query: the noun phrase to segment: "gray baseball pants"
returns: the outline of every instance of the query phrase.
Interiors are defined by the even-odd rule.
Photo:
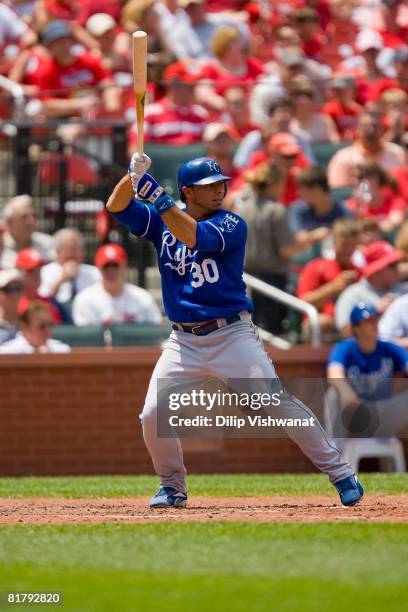
[[[157,381],[162,378],[179,379],[198,378],[208,376],[225,379],[277,379],[275,369],[260,340],[257,329],[248,315],[242,315],[240,321],[221,328],[205,336],[197,336],[181,331],[173,331],[165,345],[164,350],[155,367],[149,386],[143,410],[141,415],[144,439],[162,486],[172,486],[180,492],[186,492],[185,479],[186,475],[181,444],[179,438],[160,438],[157,434]],[[308,434],[296,435],[287,427],[287,433],[319,470],[327,474],[333,483],[354,473],[353,468],[343,460],[341,453],[328,437],[316,419],[317,426],[309,428]],[[301,402],[289,394],[285,394],[280,406],[268,408],[268,413],[275,417],[304,419],[314,416],[311,410]]]

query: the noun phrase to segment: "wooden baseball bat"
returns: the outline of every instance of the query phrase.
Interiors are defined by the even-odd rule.
[[[136,105],[137,127],[138,136],[137,143],[138,154],[142,155],[144,148],[144,107],[147,83],[147,34],[143,31],[135,31],[132,36],[133,69],[134,87]]]

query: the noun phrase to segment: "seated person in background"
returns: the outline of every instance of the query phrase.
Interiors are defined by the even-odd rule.
[[[0,354],[19,354],[42,353],[66,353],[71,350],[69,346],[51,337],[54,323],[49,306],[45,303],[37,300],[33,300],[26,305],[21,311],[19,317],[19,326],[20,330],[16,337],[0,346]]]
[[[250,121],[248,99],[247,93],[243,87],[237,86],[233,86],[226,90],[224,97],[226,105],[225,111],[222,115],[220,119],[221,122],[226,123],[230,126],[235,139],[239,140],[243,138],[249,133],[256,130],[256,126]]]
[[[297,294],[300,298],[318,308],[321,328],[324,333],[333,333],[335,329],[334,319],[335,301],[340,293],[351,284],[357,281],[360,273],[352,261],[352,257],[357,247],[359,234],[357,223],[350,219],[338,219],[333,223],[332,233],[335,259],[320,257],[312,260],[302,269],[297,286]],[[307,336],[309,319],[304,322],[305,331]]]
[[[28,195],[21,195],[13,198],[6,204],[3,210],[3,216],[5,223],[5,231],[3,236],[4,244],[4,250],[1,257],[0,263],[0,267],[14,267],[17,253],[23,249],[29,248],[33,248],[40,252],[41,256],[45,259],[52,259],[54,254],[53,241],[52,237],[46,234],[35,231],[36,221],[34,209],[32,203],[32,198]]]
[[[308,232],[298,241],[289,226],[287,209],[280,202],[281,197],[284,186],[284,176],[278,167],[271,164],[265,163],[260,165],[245,175],[247,185],[235,197],[233,201],[233,209],[246,220],[248,228],[248,235],[246,249],[245,270],[250,274],[282,290],[286,290],[287,278],[289,271],[290,257],[308,248],[320,238],[319,232]],[[282,333],[282,322],[286,314],[285,306],[254,291],[252,297],[254,305],[254,321],[262,328],[274,334]]]
[[[163,74],[166,90],[166,94],[157,102],[147,105],[145,112],[145,136],[146,142],[159,144],[174,145],[186,145],[201,142],[204,129],[208,122],[208,112],[201,106],[194,103],[194,93],[197,76],[189,72],[184,63],[178,62],[167,67]],[[135,127],[130,133],[129,150],[134,151],[137,141],[137,132]]]
[[[281,98],[271,104],[269,111],[267,120],[260,129],[255,129],[247,134],[239,145],[234,157],[234,165],[238,168],[247,168],[252,162],[256,154],[263,154],[273,136],[280,133],[288,133],[294,136],[306,161],[302,166],[305,167],[315,161],[311,146],[298,136],[292,134],[291,127],[291,123],[293,119],[293,104],[289,99]]]
[[[88,325],[101,325],[108,326],[113,323],[147,323],[160,324],[162,318],[158,307],[149,292],[139,287],[125,282],[127,271],[127,256],[123,248],[116,244],[105,244],[97,250],[95,257],[95,264],[101,272],[102,281],[92,285],[78,293],[74,300],[72,308],[74,323],[79,326]]]
[[[408,94],[400,89],[389,89],[383,93],[380,100],[383,114],[383,123],[386,129],[384,136],[385,141],[393,142],[401,145],[403,136],[408,129]]]
[[[47,304],[50,310],[54,323],[59,325],[63,322],[71,322],[69,316],[58,302],[54,298],[48,297],[43,297],[39,295],[39,290],[41,282],[41,269],[46,263],[40,253],[34,249],[23,249],[17,256],[15,265],[21,274],[23,289],[23,293],[19,305],[19,312],[26,309],[27,305],[34,300],[43,302]]]
[[[289,220],[293,231],[301,235],[302,232],[309,231],[313,229],[325,227],[330,228],[335,220],[342,218],[353,218],[352,214],[343,201],[332,198],[329,187],[325,168],[321,166],[313,166],[298,173],[296,178],[300,197],[289,209]]]
[[[131,55],[130,50],[131,44],[129,34],[117,27],[116,23],[112,16],[106,13],[98,11],[99,12],[90,16],[86,22],[86,29],[97,42],[99,46],[99,52],[104,68],[114,73],[120,72],[131,73]]]
[[[342,425],[337,433],[339,437],[348,433],[364,433],[374,435],[395,435],[408,426],[408,413],[406,409],[407,393],[392,397],[394,375],[408,375],[408,352],[396,344],[378,339],[378,322],[380,314],[374,307],[364,302],[359,302],[351,311],[349,320],[353,337],[342,341],[332,349],[328,362],[327,376],[329,383],[338,390],[342,409]]]
[[[224,173],[233,179],[238,176],[238,170],[233,166],[233,161],[235,138],[232,130],[228,124],[216,123],[210,123],[205,128],[203,136],[203,141],[207,147],[206,156],[217,161],[222,168]]]
[[[85,249],[84,238],[77,229],[66,228],[58,231],[54,235],[54,242],[56,254],[56,261],[48,263],[41,268],[41,282],[39,294],[46,297],[55,297],[60,303],[65,304],[70,303],[78,292],[95,283],[101,280],[101,276],[99,270],[94,266],[83,263],[85,255]]]
[[[384,339],[392,341],[407,349],[408,349],[408,293],[399,297],[388,307],[380,321],[379,328],[380,336]]]
[[[315,92],[312,81],[302,75],[292,80],[288,87],[289,96],[294,108],[294,118],[291,122],[291,133],[309,143],[320,142],[328,142],[335,143],[339,142],[339,135],[333,119],[328,115],[317,111],[315,97]]]
[[[18,306],[23,293],[23,287],[19,271],[15,269],[0,270],[0,344],[5,342],[14,338],[17,332]]]
[[[357,222],[359,233],[358,247],[359,251],[363,251],[365,247],[366,247],[374,242],[381,241],[383,237],[380,229],[378,223],[375,218],[367,217],[368,218],[358,219]],[[359,257],[359,263],[361,260],[361,265],[365,264],[364,263],[364,259],[361,253],[361,257]]]
[[[333,79],[329,84],[330,90],[330,98],[322,107],[321,112],[331,118],[335,124],[339,135],[342,140],[354,140],[358,116],[363,111],[363,107],[354,100],[354,89],[353,84],[350,79],[338,77]]]
[[[402,137],[399,144],[404,149],[405,155],[405,160],[403,164],[397,167],[392,170],[392,174],[395,178],[397,182],[399,191],[401,196],[408,202],[408,131],[406,131]]]
[[[336,329],[346,338],[349,334],[349,320],[351,311],[357,303],[362,302],[372,304],[382,315],[397,296],[406,292],[407,284],[401,283],[398,266],[403,254],[386,241],[378,241],[367,246],[363,252],[365,264],[362,270],[362,279],[351,285],[341,293],[336,303],[335,314]]]
[[[216,29],[211,40],[211,50],[215,58],[204,64],[200,77],[200,82],[197,89],[197,100],[216,116],[227,109],[224,95],[229,86],[239,85],[248,87],[252,86],[263,73],[264,69],[262,63],[256,58],[249,56],[249,43],[235,26],[227,26]]]
[[[41,112],[47,117],[66,117],[80,115],[84,112],[93,111],[100,103],[99,95],[94,88],[102,86],[100,97],[107,112],[119,112],[121,102],[119,90],[113,85],[113,78],[111,73],[103,67],[101,59],[89,51],[76,52],[69,23],[61,20],[49,22],[41,34],[41,41],[46,49],[46,53],[37,53],[32,62],[30,56],[25,59],[25,64],[19,67],[19,76],[15,76],[18,82],[29,84],[37,88],[42,105]]]
[[[382,139],[384,129],[377,114],[366,112],[362,112],[358,119],[356,134],[356,140],[353,144],[338,151],[331,159],[328,168],[328,177],[331,188],[335,188],[346,187],[355,184],[356,168],[369,162],[373,162],[377,163],[386,170],[391,170],[396,167],[401,166],[404,162],[404,151],[402,147],[394,143],[388,142],[384,142]]]
[[[405,200],[396,192],[396,182],[378,163],[370,163],[357,168],[357,175],[358,184],[353,193],[353,197],[347,200],[346,204],[357,218],[363,218],[372,217],[377,220],[380,230],[386,233],[390,232],[401,225],[405,217],[408,208]]]

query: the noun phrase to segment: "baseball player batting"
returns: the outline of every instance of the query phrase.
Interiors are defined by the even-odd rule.
[[[190,160],[179,167],[177,178],[180,197],[186,208],[182,210],[148,172],[151,164],[150,157],[135,152],[129,166],[129,173],[115,186],[106,208],[134,234],[152,242],[156,249],[161,276],[164,307],[173,329],[153,372],[141,417],[145,442],[160,480],[160,489],[149,502],[152,508],[187,506],[186,472],[179,438],[160,438],[157,434],[157,381],[162,378],[177,379],[196,378],[205,374],[224,379],[277,378],[274,366],[264,349],[250,315],[252,308],[243,279],[243,268],[247,228],[244,219],[222,208],[229,177],[224,175],[217,162],[206,157]],[[318,423],[308,434],[297,437],[287,431],[309,459],[323,472],[327,474],[338,491],[342,504],[348,506],[356,504],[363,495],[363,489],[354,472]],[[279,416],[299,419],[314,416],[310,409],[286,391],[279,407]]]

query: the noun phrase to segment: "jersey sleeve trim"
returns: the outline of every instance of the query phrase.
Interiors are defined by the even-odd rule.
[[[223,244],[222,248],[220,252],[221,254],[225,249],[225,240],[220,229],[215,225],[209,221],[207,221],[207,223],[216,229],[220,236],[222,240],[222,244]]]

